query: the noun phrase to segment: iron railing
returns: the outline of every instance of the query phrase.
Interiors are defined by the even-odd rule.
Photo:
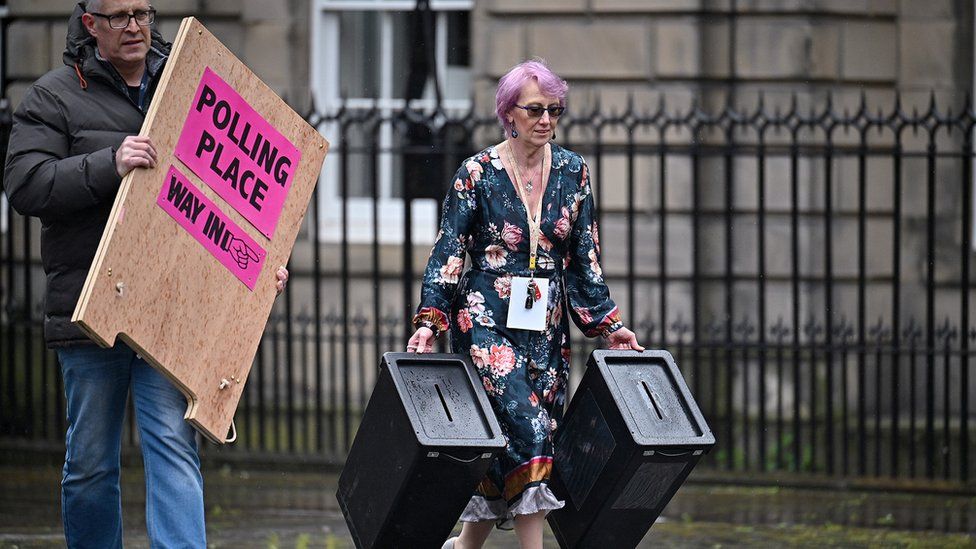
[[[585,155],[592,169],[604,243],[604,272],[615,297],[645,345],[672,351],[719,442],[703,466],[736,471],[942,479],[966,485],[974,474],[970,367],[974,338],[971,311],[973,105],[942,111],[933,100],[922,110],[903,108],[899,99],[882,109],[868,108],[866,99],[844,109],[828,99],[818,106],[801,108],[795,96],[780,106],[759,102],[750,109],[653,106],[608,113],[597,106],[564,116],[558,130],[560,143]],[[501,137],[493,118],[438,110],[344,110],[323,114],[311,108],[305,117],[332,141],[332,149],[292,260],[290,289],[276,304],[237,415],[238,443],[220,451],[239,456],[288,456],[341,462],[372,386],[381,352],[403,348],[419,293],[419,277],[430,239],[415,233],[423,200],[443,196],[461,159]],[[41,341],[43,279],[37,256],[37,221],[19,217],[6,206],[0,250],[0,412],[0,446],[32,441],[58,447],[65,429],[57,363]],[[577,379],[593,344],[576,333],[572,379]]]

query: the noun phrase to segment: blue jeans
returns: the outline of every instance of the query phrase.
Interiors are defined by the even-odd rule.
[[[140,358],[123,342],[110,349],[89,345],[57,349],[65,386],[68,424],[62,483],[62,516],[67,547],[122,548],[122,518],[120,488],[120,448],[127,397],[132,392],[145,471],[147,530],[152,547],[204,548],[206,544],[202,478],[194,430],[183,418],[187,407],[186,399],[166,377]]]

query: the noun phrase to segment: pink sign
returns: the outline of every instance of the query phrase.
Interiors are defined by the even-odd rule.
[[[175,150],[175,155],[199,177],[270,240],[274,232],[302,153],[262,117],[233,89],[208,67],[203,74]]]
[[[262,248],[236,224],[228,218],[225,214],[179,171],[171,164],[156,203],[171,216],[213,255],[219,261],[249,288],[253,290],[266,258],[266,251]]]

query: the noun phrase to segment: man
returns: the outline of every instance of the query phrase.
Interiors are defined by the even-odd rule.
[[[130,170],[156,167],[157,153],[149,138],[137,136],[171,47],[153,28],[155,12],[147,0],[90,0],[77,4],[69,22],[63,66],[44,75],[27,92],[15,114],[6,167],[6,192],[10,203],[20,214],[38,216],[42,222],[41,253],[47,280],[44,333],[47,344],[57,350],[65,385],[68,425],[62,483],[62,515],[67,546],[109,548],[123,545],[119,478],[122,423],[127,395],[132,393],[146,474],[148,534],[153,547],[206,547],[202,483],[194,430],[183,419],[187,402],[180,392],[162,375],[121,342],[109,350],[96,347],[70,320],[122,179]],[[282,267],[278,273],[280,293],[288,274]]]

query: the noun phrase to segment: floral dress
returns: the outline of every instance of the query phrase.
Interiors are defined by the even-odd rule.
[[[413,322],[451,333],[451,346],[454,353],[469,353],[481,377],[507,443],[506,452],[493,462],[460,520],[464,521],[507,520],[515,516],[560,508],[564,503],[556,499],[546,485],[553,465],[553,433],[562,417],[570,362],[569,315],[587,337],[607,334],[623,326],[603,278],[599,258],[599,239],[587,166],[580,155],[551,143],[551,167],[543,198],[536,276],[549,278],[548,308],[545,331],[510,329],[505,326],[512,276],[529,276],[529,232],[525,208],[494,147],[488,147],[463,163],[444,202],[441,226],[425,271],[420,308]],[[471,267],[462,277],[465,252],[470,255]]]

